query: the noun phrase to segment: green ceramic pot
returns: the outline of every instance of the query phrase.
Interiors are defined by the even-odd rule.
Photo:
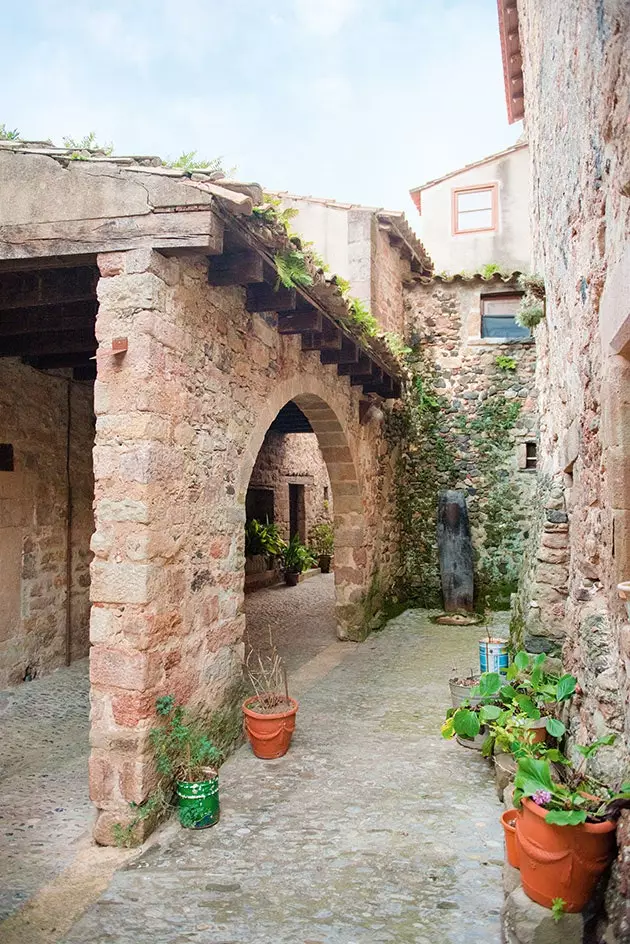
[[[179,817],[181,825],[186,828],[201,829],[209,827],[218,822],[220,814],[219,797],[219,780],[217,774],[212,779],[195,782],[177,782],[176,790],[179,801]]]

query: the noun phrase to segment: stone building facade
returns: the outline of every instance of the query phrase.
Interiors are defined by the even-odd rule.
[[[332,523],[334,515],[332,491],[325,462],[314,433],[283,433],[270,430],[265,437],[252,472],[249,489],[263,490],[272,493],[273,520],[285,541],[291,538],[291,486],[297,490],[296,499],[299,506],[299,532],[302,543],[308,543],[312,528],[321,523]]]
[[[358,328],[336,283],[308,262],[311,286],[279,287],[275,258],[296,248],[263,200],[261,187],[162,167],[159,161],[86,153],[80,162],[65,150],[10,141],[0,148],[4,203],[0,223],[0,358],[5,445],[13,445],[13,471],[0,472],[3,500],[21,487],[31,498],[0,533],[0,554],[20,563],[2,619],[30,594],[35,623],[21,626],[14,618],[2,628],[24,665],[48,671],[68,656],[62,642],[68,493],[72,504],[72,581],[85,593],[90,555],[91,796],[98,810],[94,836],[103,844],[114,841],[113,825],[130,821],[129,803],[143,803],[156,781],[148,740],[157,695],[169,694],[201,711],[212,711],[240,680],[242,660],[245,498],[254,467],[270,426],[287,403],[294,403],[309,421],[327,468],[334,510],[336,614],[340,638],[361,638],[391,582],[396,565],[395,463],[384,432],[384,417],[400,393],[400,367],[387,344]],[[87,602],[74,591],[69,657],[85,652],[84,619]],[[427,264],[423,248],[392,240],[389,248],[421,271]],[[94,266],[95,279],[83,285],[76,269]],[[69,454],[67,448],[67,390],[72,416]]]
[[[0,688],[17,684],[87,655],[89,644],[89,544],[94,527],[92,453],[94,435],[92,383],[74,382],[71,376],[50,375],[14,360],[0,359],[0,441],[5,454],[0,473],[0,539],[1,559],[0,602]]]
[[[616,787],[630,774],[630,626],[616,587],[630,576],[630,311],[627,298],[630,275],[630,143],[627,120],[630,109],[630,9],[627,4],[606,0],[600,3],[520,0],[514,5],[499,4],[508,100],[516,77],[510,72],[511,64],[523,62],[525,120],[532,155],[534,266],[545,278],[547,315],[536,329],[541,427],[541,485],[538,523],[521,592],[517,626],[531,649],[551,648],[561,653],[564,667],[577,675],[582,695],[572,702],[571,741],[584,744],[612,731],[618,737],[614,745],[597,753],[592,771]],[[608,927],[599,931],[608,943],[630,940],[630,821],[624,813],[619,828],[620,851],[607,897]]]
[[[478,276],[418,280],[408,291],[406,301],[410,340],[422,351],[429,374],[425,379],[442,406],[437,416],[437,432],[446,451],[441,452],[443,468],[433,476],[441,488],[458,488],[466,494],[475,560],[476,602],[505,609],[516,586],[529,529],[537,459],[537,399],[534,378],[537,352],[532,338],[482,337],[482,312],[485,301],[498,302],[510,294],[518,298],[519,288],[515,280],[496,275],[488,279]],[[425,476],[424,466],[435,459],[422,443],[407,465],[412,478],[415,457],[420,467],[420,489]],[[436,577],[416,568],[415,581],[426,589],[436,584]],[[415,528],[434,532],[434,518],[421,515]],[[433,532],[422,539],[428,543],[435,538]],[[431,557],[431,566],[437,566],[437,558]]]

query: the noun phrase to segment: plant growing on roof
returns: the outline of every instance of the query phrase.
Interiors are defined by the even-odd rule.
[[[496,263],[489,263],[481,267],[480,272],[481,277],[487,280],[492,278],[496,274],[502,274],[502,268],[500,264]]]
[[[17,129],[10,130],[6,127],[5,123],[0,123],[0,140],[20,140],[20,135]]]
[[[76,139],[70,136],[66,136],[62,138],[63,144],[65,148],[73,150],[73,154],[70,159],[80,159],[79,151],[102,151],[107,157],[113,153],[114,147],[113,143],[102,144],[97,141],[95,132],[91,131],[80,139]]]
[[[209,174],[214,173],[219,173],[224,174],[233,172],[233,169],[227,172],[223,166],[223,157],[216,157],[211,159],[197,158],[197,150],[189,152],[182,152],[178,158],[170,161],[163,162],[163,166],[188,171],[202,171]]]
[[[378,332],[378,323],[375,317],[371,313],[366,305],[359,298],[353,297],[348,299],[348,310],[350,321],[360,329],[362,333],[370,337],[376,336]]]
[[[286,288],[301,287],[307,287],[313,285],[313,278],[307,266],[305,254],[296,248],[277,253],[274,257],[278,278],[275,286],[277,290],[282,283]]]

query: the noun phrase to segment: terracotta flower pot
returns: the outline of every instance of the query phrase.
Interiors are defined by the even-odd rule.
[[[273,759],[282,756],[288,751],[295,727],[296,715],[299,706],[296,700],[289,698],[291,706],[288,710],[271,713],[262,713],[249,707],[258,700],[257,696],[252,696],[244,701],[242,708],[245,718],[245,729],[254,753],[258,757],[264,759]]]
[[[547,738],[546,721],[545,717],[539,720],[530,722],[527,726],[528,736],[529,734],[528,740],[530,744],[541,743],[545,742]]]
[[[533,900],[550,909],[554,898],[562,898],[566,902],[565,911],[570,912],[580,912],[588,902],[599,878],[606,869],[614,854],[616,825],[612,820],[596,824],[586,823],[574,826],[557,826],[545,822],[547,810],[538,806],[530,799],[524,798],[522,802],[522,811],[517,820],[516,832],[519,848],[521,879],[524,891]]]
[[[520,866],[520,861],[518,841],[516,831],[516,821],[520,814],[518,810],[514,809],[508,809],[503,812],[501,819],[505,836],[505,843],[508,862],[513,867],[518,869]]]

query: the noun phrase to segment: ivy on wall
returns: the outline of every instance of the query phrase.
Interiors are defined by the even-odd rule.
[[[471,405],[470,412],[453,412],[449,399],[439,394],[436,384],[439,375],[431,361],[416,348],[406,358],[408,376],[400,408],[388,417],[388,434],[392,447],[399,450],[397,477],[397,514],[401,537],[397,594],[424,607],[440,606],[442,601],[437,546],[437,513],[439,493],[445,489],[458,488],[476,496],[469,504],[470,523],[476,529],[477,543],[483,544],[483,554],[476,549],[475,574],[476,598],[478,607],[508,608],[510,595],[516,589],[522,554],[523,523],[513,477],[514,445],[512,432],[521,411],[520,401],[506,397],[501,391]],[[474,467],[475,488],[467,488],[464,481]],[[467,443],[461,452],[456,452],[456,444]]]

